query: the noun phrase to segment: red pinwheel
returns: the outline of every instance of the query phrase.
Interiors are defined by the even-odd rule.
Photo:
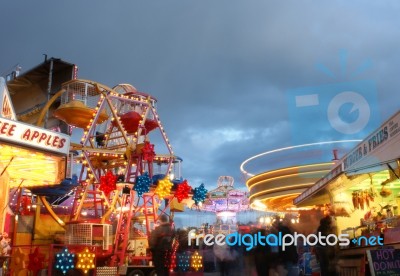
[[[154,144],[150,144],[150,142],[146,141],[145,140],[144,146],[142,150],[143,154],[143,158],[145,161],[152,162],[155,156],[154,148]]]
[[[33,272],[33,275],[37,275],[40,270],[44,267],[43,265],[44,263],[45,255],[41,253],[39,253],[39,250],[37,246],[34,251],[34,252],[29,254],[29,262],[27,267],[28,269],[29,270]]]
[[[110,171],[108,171],[105,176],[101,176],[100,181],[100,185],[99,189],[104,192],[104,193],[107,197],[110,193],[110,192],[116,189],[117,176],[115,175]]]
[[[187,198],[189,198],[189,194],[192,190],[192,187],[189,185],[188,184],[186,178],[182,183],[178,184],[177,187],[175,194],[176,199],[177,197],[178,202],[180,202],[183,200]]]

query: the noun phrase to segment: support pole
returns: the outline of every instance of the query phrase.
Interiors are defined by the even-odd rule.
[[[53,75],[53,66],[54,64],[53,57],[50,61],[50,66],[48,82],[47,93],[47,102],[49,102],[51,98],[52,79]],[[49,115],[49,109],[47,109],[45,121],[45,128],[47,128],[48,119]]]

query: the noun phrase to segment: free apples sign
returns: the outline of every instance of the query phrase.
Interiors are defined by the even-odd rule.
[[[70,136],[60,133],[41,128],[34,126],[0,117],[0,141],[4,141],[14,143],[14,144],[25,145],[29,147],[37,148],[62,154],[68,154],[69,150],[70,142]]]

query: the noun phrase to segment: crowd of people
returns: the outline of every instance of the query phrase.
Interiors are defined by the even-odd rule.
[[[214,246],[214,250],[217,261],[217,268],[219,271],[221,276],[240,275],[247,275],[251,276],[260,275],[276,275],[299,276],[298,262],[299,258],[296,247],[295,245],[291,245],[282,250],[282,247],[278,246],[270,246],[267,244],[256,246],[250,250],[246,250],[246,246]],[[275,234],[282,233],[282,236],[286,234],[291,234],[292,232],[285,220],[276,219],[275,221],[269,229],[253,229],[252,234],[256,234],[259,232],[264,236],[271,234]]]
[[[174,240],[178,246],[175,251],[178,254],[195,249],[200,251],[203,258],[203,268],[204,272],[216,272],[223,276],[233,276],[237,275],[256,276],[295,276],[304,275],[304,273],[299,265],[299,261],[302,256],[298,247],[294,244],[286,246],[284,251],[281,246],[258,245],[249,250],[243,244],[227,245],[229,244],[208,246],[203,243],[196,246],[195,244],[188,246],[188,231],[180,229],[176,231],[172,231],[171,225],[168,221],[168,217],[162,216],[160,225],[153,232],[150,239],[150,246],[153,253],[153,259],[158,275],[169,275],[167,253],[174,247]],[[335,275],[335,261],[334,263],[335,247],[323,246],[318,244],[314,246],[313,251],[320,265],[320,276],[327,276]],[[274,234],[283,236],[287,234],[293,234],[289,220],[276,218],[271,227],[267,228],[252,229],[251,235],[259,232],[264,236]],[[332,218],[327,216],[320,220],[320,225],[316,231],[326,236],[333,233]]]

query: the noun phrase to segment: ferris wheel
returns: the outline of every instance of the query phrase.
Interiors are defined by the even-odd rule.
[[[89,221],[95,221],[101,224],[106,224],[113,219],[117,222],[117,226],[114,251],[118,262],[122,262],[126,246],[133,227],[134,235],[148,235],[159,215],[168,212],[172,216],[168,203],[173,199],[172,183],[169,178],[180,164],[182,160],[174,154],[171,146],[156,109],[156,99],[150,95],[140,92],[130,84],[122,84],[111,88],[93,81],[79,79],[64,83],[61,90],[47,103],[47,109],[57,99],[61,99],[60,105],[52,115],[68,124],[74,134],[80,128],[81,135],[80,143],[71,143],[71,149],[79,154],[73,159],[81,166],[77,172],[79,184],[75,190],[69,221],[65,222],[54,213],[47,201],[45,195],[40,197],[45,206],[57,221],[66,228],[68,239],[68,232],[74,233]],[[150,144],[150,136],[157,131],[159,135],[158,144]],[[158,184],[155,188],[155,182],[166,183],[165,192]],[[42,123],[45,113],[43,111],[38,121],[38,126]],[[165,151],[161,154],[156,154],[156,150],[161,149]],[[174,174],[175,180],[180,181],[180,175]],[[110,233],[111,228],[107,228],[105,232]],[[158,173],[153,172],[156,165]]]

